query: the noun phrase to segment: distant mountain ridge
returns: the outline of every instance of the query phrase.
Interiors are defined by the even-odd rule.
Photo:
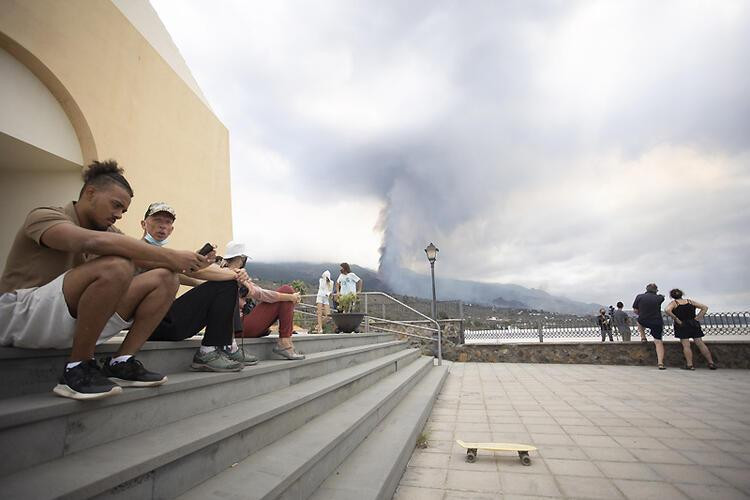
[[[595,314],[602,305],[593,303],[586,303],[550,294],[544,291],[513,284],[487,283],[436,277],[436,288],[438,300],[459,300],[504,308],[535,309],[568,314]],[[391,279],[386,279],[376,271],[352,264],[352,271],[363,279],[366,291],[380,291],[428,299],[432,297],[430,275],[421,274],[401,268],[397,273],[389,273]],[[339,263],[318,263],[296,262],[269,263],[250,261],[247,266],[248,271],[252,277],[279,283],[286,283],[299,279],[315,285],[324,270],[329,270],[334,280],[339,276]],[[316,289],[309,292],[314,294]]]

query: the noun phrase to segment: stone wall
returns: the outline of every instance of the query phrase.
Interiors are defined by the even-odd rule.
[[[461,362],[497,362],[632,365],[648,366],[656,365],[656,355],[653,342],[643,343],[639,341],[606,343],[593,342],[571,343],[557,343],[551,342],[526,344],[478,345],[463,345],[459,343],[458,328],[449,325],[444,327],[444,332],[442,350],[444,359]],[[721,368],[750,368],[750,341],[706,341],[717,365]],[[665,341],[665,365],[671,367],[680,367],[685,365],[681,344],[673,341]],[[412,346],[420,348],[425,355],[434,355],[436,343],[410,337]],[[694,364],[697,368],[706,367],[706,362],[696,347],[692,345]]]

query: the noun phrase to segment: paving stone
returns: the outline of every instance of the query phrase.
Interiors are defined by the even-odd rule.
[[[538,451],[538,453],[545,458],[552,458],[576,460],[587,460],[588,458],[581,448],[574,446],[550,446],[544,445]]]
[[[616,479],[629,479],[651,481],[661,480],[661,477],[654,472],[648,465],[640,463],[628,462],[597,461],[596,466],[601,470],[605,477]]]
[[[559,425],[545,424],[535,424],[524,424],[529,433],[535,433],[546,434],[555,433],[559,434],[563,432],[563,429]]]
[[[636,458],[643,462],[649,463],[672,464],[694,464],[691,460],[677,451],[670,450],[633,449],[635,450],[629,450]]]
[[[607,435],[612,436],[624,436],[643,437],[648,435],[645,430],[638,427],[622,427],[618,426],[616,427],[609,427],[605,428]]]
[[[746,463],[728,453],[724,452],[696,451],[682,451],[681,453],[698,465],[729,467],[747,467]]]
[[[452,452],[455,441],[451,440],[428,440],[428,447],[422,451],[429,452],[435,452],[448,453]]]
[[[557,482],[563,493],[567,497],[603,500],[614,499],[620,499],[625,498],[609,479],[601,478],[586,477],[556,476]]]
[[[498,493],[483,493],[472,491],[473,492],[460,491],[446,490],[444,500],[497,500],[501,498]]]
[[[655,438],[653,437],[634,437],[632,436],[620,437],[619,436],[614,438],[620,445],[628,449],[651,449],[662,450],[667,449],[667,446]]]
[[[737,488],[743,491],[750,496],[750,475],[747,468],[737,469],[739,468],[717,467],[710,467],[709,470],[716,475],[724,479],[728,483]]]
[[[528,433],[522,432],[492,432],[492,440],[496,442],[511,443],[531,444],[532,439]]]
[[[542,496],[531,495],[511,494],[504,494],[502,497],[503,500],[545,500],[560,499],[565,498],[561,496],[546,496],[542,497]],[[497,500],[497,498],[493,499]]]
[[[580,435],[601,436],[609,433],[596,426],[588,425],[564,425],[563,429],[566,433],[576,435]]]
[[[678,428],[672,427],[658,427],[656,428],[648,428],[644,429],[646,435],[658,438],[660,439],[665,438],[690,439],[694,439],[694,436],[683,430]]]
[[[428,439],[441,440],[450,440],[454,439],[454,431],[443,431],[433,430],[429,432]]]
[[[449,470],[446,482],[446,488],[453,490],[477,492],[500,492],[500,478],[498,472],[480,471]]]
[[[545,445],[570,445],[574,444],[573,440],[568,436],[562,433],[558,434],[550,434],[534,433],[532,432],[530,436],[531,442],[538,446]]]
[[[652,481],[647,481],[625,480],[619,479],[613,481],[617,487],[629,500],[674,500],[689,499],[686,496],[673,486],[667,483]]]
[[[441,489],[432,489],[402,485],[397,488],[392,500],[442,500],[444,497],[444,491]]]
[[[521,423],[490,423],[489,427],[492,432],[505,433],[516,432],[527,433],[528,431],[525,425]]]
[[[415,467],[443,468],[447,468],[449,462],[450,456],[449,454],[441,453],[429,453],[422,450],[416,450],[409,461],[408,466]]]
[[[581,446],[602,447],[617,447],[621,445],[611,437],[607,436],[599,436],[577,435],[571,435],[571,437],[577,444]]]
[[[705,468],[697,465],[658,464],[651,464],[651,467],[662,477],[668,481],[673,482],[704,484],[713,484],[726,485],[725,481],[710,472]]]
[[[452,422],[436,422],[428,421],[426,425],[426,430],[431,432],[432,431],[452,431],[456,429],[456,424]]]
[[[716,440],[711,442],[715,447],[722,451],[737,452],[746,452],[750,449],[750,445],[747,441],[733,440]]]
[[[735,488],[727,486],[711,485],[683,484],[674,485],[688,497],[695,500],[703,500],[707,499],[716,500],[747,500],[748,495]]]
[[[677,438],[659,438],[660,441],[669,447],[676,450],[693,450],[714,451],[718,451],[718,448],[709,440]]]
[[[507,473],[501,473],[500,476],[502,491],[505,497],[509,494],[538,495],[541,496],[560,496],[562,495],[555,482],[553,477],[547,475],[531,474]]]
[[[595,462],[602,461],[627,462],[638,462],[637,458],[627,450],[623,448],[586,447],[582,447],[581,450],[588,458]]]
[[[685,429],[685,432],[693,437],[693,438],[707,440],[735,440],[737,436],[734,436],[730,433],[720,429],[710,428],[703,428],[699,429]]]
[[[402,476],[400,484],[409,486],[430,487],[442,487],[445,481],[447,470],[445,469],[418,467],[408,467]]]
[[[595,464],[586,460],[549,459],[544,460],[554,475],[582,476],[589,477],[603,477],[602,473]]]

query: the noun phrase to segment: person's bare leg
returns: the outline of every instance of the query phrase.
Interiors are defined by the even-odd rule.
[[[324,309],[324,314],[323,325],[327,324],[330,320],[330,308],[329,304],[324,304],[323,311]],[[322,329],[321,332],[322,334]]]
[[[687,366],[693,366],[693,361],[692,350],[690,344],[690,339],[681,339],[681,342],[686,363]]]
[[[134,266],[130,260],[112,256],[104,256],[93,260],[71,270],[66,274],[63,283],[63,294],[72,316],[76,318],[75,330],[70,361],[82,361],[94,358],[96,343],[106,324],[127,291],[133,277]]]
[[[134,355],[144,344],[166,314],[175,298],[179,285],[177,275],[168,269],[158,268],[143,273],[135,277],[125,295],[117,308],[117,313],[125,320],[133,319],[133,324],[115,356],[128,355]]]
[[[317,333],[322,333],[323,331],[323,309],[324,305],[321,303],[317,303],[316,305],[317,323]]]
[[[657,357],[657,361],[658,365],[662,365],[663,364],[664,356],[664,350],[663,341],[661,340],[656,340],[655,338],[654,342],[656,350]]]
[[[712,356],[708,347],[701,338],[694,339],[694,341],[697,346],[702,354],[709,364],[714,364]]]
[[[641,340],[647,340],[644,327],[639,323],[637,323],[637,328],[640,335]]]

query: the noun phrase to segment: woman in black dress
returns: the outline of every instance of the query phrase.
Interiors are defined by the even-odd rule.
[[[692,339],[706,360],[710,369],[716,369],[710,351],[702,339],[704,335],[699,321],[704,317],[709,307],[692,300],[683,298],[683,292],[677,288],[670,291],[670,297],[674,300],[666,307],[665,311],[674,321],[675,336],[681,341],[686,362],[685,369],[694,371],[690,339]],[[701,310],[696,316],[696,309]]]

